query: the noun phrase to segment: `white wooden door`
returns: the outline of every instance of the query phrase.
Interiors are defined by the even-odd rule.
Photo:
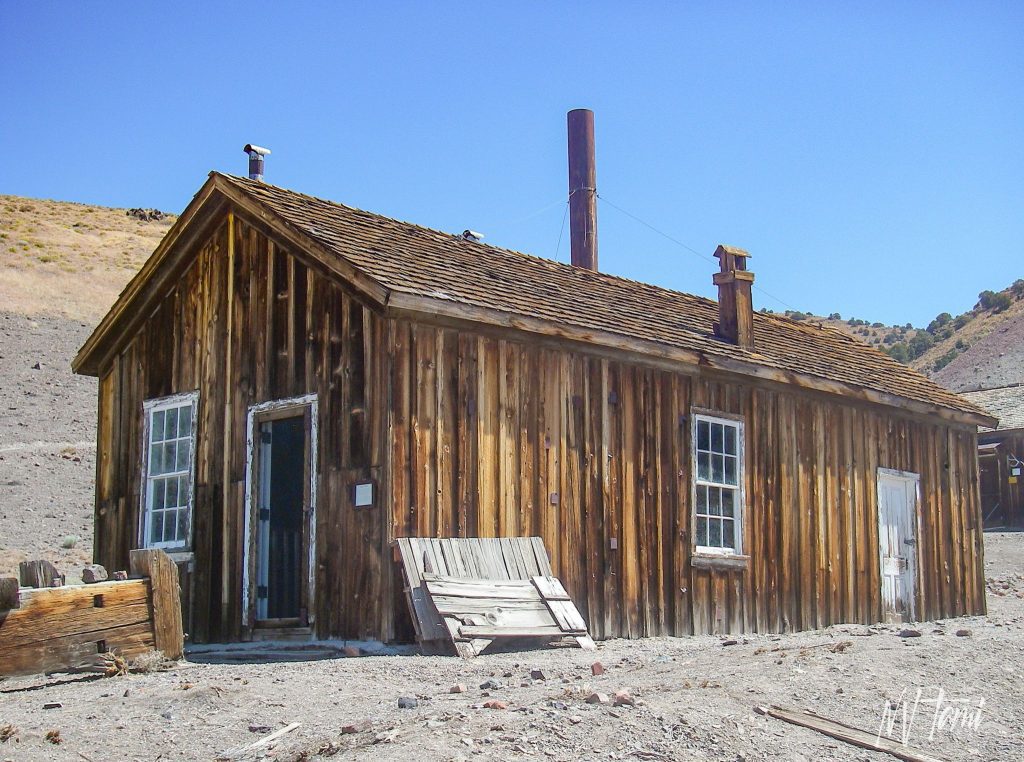
[[[917,510],[919,478],[917,474],[879,469],[878,478],[878,509],[881,593],[883,622],[901,622],[914,621],[917,580]]]

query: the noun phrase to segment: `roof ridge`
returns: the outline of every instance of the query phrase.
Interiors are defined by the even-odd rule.
[[[718,302],[709,297],[598,270],[590,270],[528,252],[487,243],[462,239],[459,235],[416,223],[294,190],[263,181],[256,181],[243,177],[213,170],[210,175],[218,175],[232,181],[236,181],[244,187],[250,185],[260,188],[270,187],[278,191],[379,219],[435,234],[487,250],[529,258],[546,266],[589,277],[594,277],[617,283],[625,283],[694,300],[718,308]],[[776,321],[803,331],[825,331],[852,344],[871,346],[834,327],[801,321],[776,313],[754,311],[755,320]]]
[[[346,210],[431,233],[469,245],[483,248],[488,250],[525,257],[551,267],[575,273],[617,282],[624,282],[650,289],[675,294],[708,303],[717,306],[717,302],[711,298],[650,283],[598,270],[590,270],[528,252],[487,243],[463,239],[460,235],[345,204],[340,202],[304,193],[263,181],[255,181],[239,176],[212,170],[211,175],[218,175],[239,183],[243,186],[269,187],[275,190]]]

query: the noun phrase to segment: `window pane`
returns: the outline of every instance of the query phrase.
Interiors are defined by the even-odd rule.
[[[167,490],[165,504],[168,508],[176,507],[179,505],[178,496],[178,479],[172,478],[167,481]]]
[[[697,500],[696,513],[699,514],[707,514],[708,496],[708,487],[698,485],[696,489]]]
[[[173,510],[169,510],[165,512],[164,519],[164,529],[163,542],[172,542],[174,539],[176,515],[177,512]]]
[[[170,473],[174,471],[177,451],[178,447],[176,441],[171,441],[164,444],[164,473]]]
[[[725,519],[723,522],[723,547],[735,549],[736,546],[734,536],[735,524],[733,520]]]
[[[711,445],[710,449],[714,452],[721,452],[723,448],[723,424],[713,423],[710,431]]]
[[[734,485],[737,484],[737,458],[728,455],[724,457],[724,479],[725,483]]]
[[[716,516],[721,514],[720,498],[721,494],[721,490],[716,488],[709,488],[708,503],[708,511],[709,515]]]
[[[721,512],[723,516],[734,516],[734,503],[735,491],[724,489],[720,491],[721,493]]]
[[[709,432],[710,424],[705,421],[698,421],[697,426],[697,446],[698,450],[708,450],[710,437]]]
[[[722,523],[720,519],[709,519],[709,532],[708,545],[712,547],[721,547],[722,543],[722,534],[721,527]]]
[[[697,545],[702,546],[707,546],[708,534],[707,524],[708,520],[702,517],[698,517],[696,521],[697,534],[696,541]]]
[[[179,409],[179,423],[178,428],[179,436],[182,437],[190,436],[192,429],[192,404],[188,404]]]
[[[176,462],[174,470],[180,472],[187,471],[189,466],[188,461],[190,446],[189,440],[184,439],[178,441]]]
[[[172,439],[178,437],[177,416],[177,411],[173,409],[166,411],[165,434],[165,439]]]
[[[164,423],[165,411],[157,411],[152,414],[151,429],[151,441],[161,441],[164,437]]]
[[[735,455],[737,454],[737,442],[736,437],[737,431],[736,427],[730,426],[726,426],[724,431],[725,441],[724,451],[726,454]]]
[[[724,472],[723,455],[712,455],[711,459],[712,470],[710,480],[717,483],[722,483],[724,479]]]
[[[161,479],[151,481],[150,486],[152,493],[151,509],[155,511],[162,510],[165,506],[165,481]]]
[[[698,453],[698,457],[697,461],[698,465],[698,478],[706,480],[710,478],[710,455],[706,453]]]
[[[162,542],[164,513],[163,511],[153,511],[151,518],[151,523],[150,542],[155,543]]]
[[[175,539],[180,542],[185,542],[187,538],[187,521],[188,513],[187,509],[183,508],[177,513],[177,527]]]

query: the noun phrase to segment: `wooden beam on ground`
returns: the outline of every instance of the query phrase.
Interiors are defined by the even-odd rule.
[[[937,758],[903,744],[867,731],[836,721],[825,718],[808,711],[799,712],[775,706],[754,708],[757,713],[777,718],[795,725],[809,728],[828,736],[868,750],[884,752],[907,762],[943,762]]]
[[[153,626],[156,648],[164,653],[167,658],[174,660],[182,658],[184,647],[184,637],[181,612],[181,597],[178,566],[164,551],[157,549],[137,549],[130,552],[130,564],[132,575],[150,577],[153,617]]]
[[[227,750],[217,755],[216,760],[232,760],[241,758],[251,752],[267,746],[279,738],[293,731],[302,725],[300,723],[294,722],[263,737],[252,743]]]

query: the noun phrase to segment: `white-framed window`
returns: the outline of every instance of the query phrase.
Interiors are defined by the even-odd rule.
[[[195,444],[195,426],[198,398],[198,391],[144,401],[144,441],[143,464],[142,515],[140,534],[140,546],[170,549],[188,549],[191,545]]]
[[[696,550],[701,553],[742,554],[743,478],[744,427],[741,420],[696,413],[693,417],[694,533]]]

